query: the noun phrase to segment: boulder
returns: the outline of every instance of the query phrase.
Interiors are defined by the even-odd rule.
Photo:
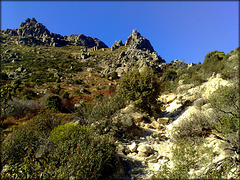
[[[152,150],[150,146],[142,144],[143,145],[139,145],[138,149],[137,147],[138,155],[141,157],[145,157],[150,156],[148,155],[152,153]]]
[[[166,117],[162,118],[158,118],[157,121],[161,124],[165,124],[169,123],[170,118]]]
[[[135,113],[131,113],[130,115],[135,121],[136,122],[141,122],[143,120],[144,116],[145,115],[137,112],[133,112]]]
[[[176,61],[175,59],[172,63],[171,61],[171,64],[173,67],[181,70],[187,68],[188,66],[184,61],[176,59]]]
[[[121,109],[121,113],[127,114],[134,113],[135,112],[135,108],[133,104],[131,104],[129,105],[123,109]]]
[[[177,97],[177,95],[172,93],[168,93],[170,94],[161,95],[158,99],[160,101],[166,104],[168,104],[174,101]]]
[[[184,84],[180,85],[179,83],[179,86],[177,88],[177,92],[180,93],[181,93],[194,87],[194,84]]]
[[[159,130],[162,128],[162,125],[158,122],[155,120],[153,121],[152,121],[150,125],[152,126],[149,126]]]
[[[198,98],[200,99],[195,100],[193,104],[195,106],[201,108],[206,102],[207,101],[202,98]]]
[[[120,143],[117,147],[118,153],[123,153],[125,150],[124,146],[121,144]]]
[[[209,103],[202,105],[201,109],[202,111],[206,111],[208,109],[212,107],[210,103]]]
[[[128,147],[131,152],[137,152],[137,149],[138,145],[134,142],[129,146]]]

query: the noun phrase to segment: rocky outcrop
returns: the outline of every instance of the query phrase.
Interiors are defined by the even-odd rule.
[[[112,51],[118,48],[120,48],[118,47],[125,45],[121,42],[123,41],[122,40],[116,41],[115,42],[112,46],[111,49]]]
[[[172,61],[171,64],[172,67],[180,70],[184,69],[188,67],[188,63],[187,65],[184,61],[176,59],[177,60]]]
[[[92,37],[88,37],[81,34],[80,35],[62,36],[62,35],[50,32],[42,23],[38,23],[35,18],[30,19],[28,17],[25,22],[21,23],[20,27],[17,29],[7,29],[2,31],[2,33],[8,36],[17,36],[19,37],[17,42],[15,43],[22,45],[44,45],[46,44],[51,45],[55,47],[60,46],[64,46],[68,44],[73,44],[79,46],[85,46],[89,48],[95,47],[100,48],[107,48],[107,45],[105,44],[101,41],[96,38]]]
[[[102,68],[105,69],[101,72],[103,76],[106,76],[114,72],[117,72],[119,77],[120,77],[126,72],[130,69],[136,67],[138,68],[140,72],[147,67],[152,69],[157,72],[161,72],[162,70],[166,68],[167,65],[161,65],[166,62],[165,61],[164,59],[155,52],[150,42],[134,29],[132,33],[128,38],[126,42],[125,47],[128,49],[119,53],[115,60],[111,61],[106,61],[102,64]],[[112,45],[112,50],[113,50],[123,45],[122,44],[121,41],[117,41]]]
[[[66,38],[66,39],[69,44],[71,44],[79,46],[84,46],[90,48],[94,47],[101,48],[108,48],[108,46],[101,41],[96,38],[92,37],[89,37],[82,34],[78,35],[71,35]]]
[[[132,32],[132,33],[128,38],[125,44],[126,46],[130,45],[130,49],[138,49],[146,51],[148,50],[150,53],[154,52],[154,50],[148,39],[147,39],[142,36],[141,35],[135,28]]]

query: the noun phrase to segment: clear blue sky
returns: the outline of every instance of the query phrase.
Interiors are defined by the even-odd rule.
[[[49,1],[45,2],[37,1],[2,1],[1,8],[1,29],[14,28],[18,28],[25,19],[34,17],[39,22],[46,26],[51,31],[62,35],[81,34],[94,37],[99,39],[109,46],[113,44],[115,40],[122,40],[124,43],[134,28],[145,37],[149,39],[156,52],[160,55],[168,62],[177,59],[184,60],[188,63],[194,63],[203,62],[205,56],[209,51],[218,50],[227,53],[239,46],[239,1],[182,1],[178,2],[174,1],[116,1],[103,1],[99,2],[93,1]]]

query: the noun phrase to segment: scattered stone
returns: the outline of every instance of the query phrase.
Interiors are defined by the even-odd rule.
[[[154,163],[153,165],[153,169],[154,171],[158,171],[160,169],[161,165],[158,163]]]
[[[159,161],[156,159],[152,159],[147,162],[149,163],[157,163]]]
[[[129,146],[129,150],[132,152],[137,152],[137,149],[138,145],[134,142]]]
[[[155,120],[153,122],[152,120],[151,127],[157,129],[161,129],[162,127],[160,123]]]
[[[143,120],[144,116],[143,114],[136,112],[132,113],[130,115],[135,121],[136,122],[141,122]]]
[[[128,154],[132,152],[128,149],[126,150],[125,151],[126,154]]]
[[[120,153],[124,153],[125,149],[123,145],[121,144],[120,143],[117,147],[118,152]]]
[[[148,161],[156,158],[157,157],[153,154],[149,155],[151,156],[145,158],[146,161]]]
[[[163,118],[158,118],[157,121],[161,124],[165,124],[169,123],[169,119],[171,118],[165,117]]]
[[[135,156],[138,154],[135,152],[133,152],[132,155]]]

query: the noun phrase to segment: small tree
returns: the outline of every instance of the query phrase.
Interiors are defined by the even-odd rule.
[[[160,83],[153,71],[152,69],[148,68],[145,69],[140,73],[138,69],[135,68],[127,73],[121,78],[118,90],[117,91],[124,96],[126,100],[128,100],[133,101],[134,105],[138,108],[146,111],[151,115],[153,115],[157,110],[157,97],[159,96],[160,92]]]

